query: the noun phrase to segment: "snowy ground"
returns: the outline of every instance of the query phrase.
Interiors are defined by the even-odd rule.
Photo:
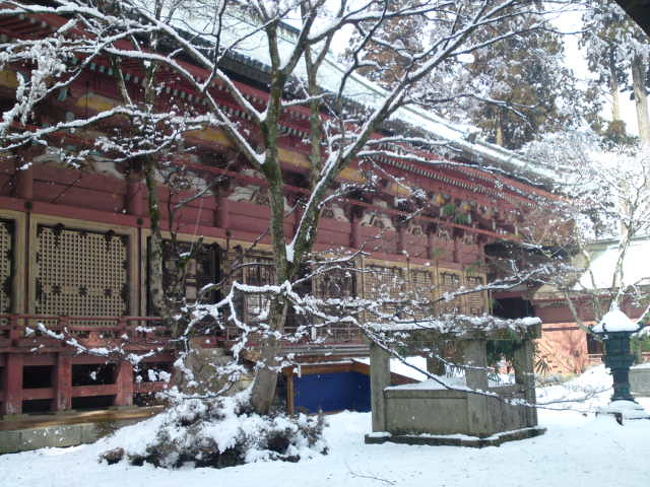
[[[549,429],[545,436],[483,449],[395,445],[365,445],[362,438],[370,429],[370,414],[345,412],[330,417],[326,435],[331,454],[296,463],[260,463],[224,469],[185,469],[172,471],[150,467],[132,467],[124,463],[108,466],[97,462],[98,453],[115,444],[118,438],[100,440],[96,444],[64,449],[50,449],[0,456],[0,485],[8,487],[104,487],[151,487],[246,486],[283,487],[299,486],[318,487],[395,486],[460,487],[554,486],[591,487],[617,485],[632,487],[650,486],[650,420],[631,421],[620,427],[613,419],[566,410],[556,411],[543,409],[539,412],[541,424]],[[587,409],[607,403],[611,390],[604,390],[610,379],[601,366],[569,384],[552,386],[539,391],[541,401],[561,400],[566,401],[583,397],[586,389],[590,399],[576,403],[562,402],[555,407]],[[132,439],[143,429],[141,424],[117,432]],[[644,399],[642,404],[650,411],[650,399]]]

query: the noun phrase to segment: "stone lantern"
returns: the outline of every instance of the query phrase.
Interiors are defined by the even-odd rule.
[[[649,419],[650,415],[634,399],[630,392],[629,373],[635,358],[631,351],[630,342],[631,335],[639,331],[644,326],[633,322],[615,305],[602,319],[597,325],[592,328],[592,332],[601,337],[604,343],[605,355],[603,359],[606,366],[610,369],[613,379],[613,386],[614,392],[609,405],[598,412],[614,415],[619,423],[623,424],[623,419]]]
[[[630,368],[634,362],[635,358],[631,351],[630,340],[631,335],[640,330],[642,326],[634,322],[617,307],[613,307],[609,312],[605,314],[600,322],[592,328],[592,332],[597,335],[603,340],[605,352],[603,359],[605,364],[611,371],[614,391],[611,401],[630,401],[635,402],[630,390],[629,375]]]

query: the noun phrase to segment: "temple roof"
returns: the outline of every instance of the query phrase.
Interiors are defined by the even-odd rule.
[[[453,123],[428,110],[414,106],[400,107],[388,122],[401,122],[415,131],[439,141],[444,140],[451,149],[459,152],[465,158],[482,167],[493,168],[519,178],[545,186],[556,177],[553,173],[516,153],[502,147],[477,138],[478,129],[469,125]],[[270,61],[265,34],[254,20],[242,15],[230,14],[225,17],[221,40],[223,46],[232,46],[229,56],[234,61],[246,64],[261,74],[268,73]],[[349,77],[343,92],[344,97],[351,102],[371,109],[378,106],[388,92],[375,83],[355,72]],[[338,92],[340,81],[346,71],[344,66],[330,52],[319,72],[319,83],[322,89],[329,92]],[[292,50],[298,32],[290,26],[284,25],[279,40],[279,51],[281,56],[287,56]],[[179,28],[191,28],[195,33],[203,31],[204,27],[200,19],[187,19]],[[302,60],[295,70],[296,77],[304,78],[306,70]]]

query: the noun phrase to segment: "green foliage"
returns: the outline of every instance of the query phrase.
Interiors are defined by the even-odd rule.
[[[487,355],[487,363],[489,367],[494,367],[502,360],[512,363],[514,359],[514,354],[520,343],[520,341],[514,340],[493,340],[487,341],[486,347]]]
[[[477,53],[469,68],[473,77],[485,79],[488,86],[484,96],[497,102],[477,106],[469,111],[472,123],[482,129],[491,141],[510,149],[516,149],[535,138],[538,134],[565,129],[581,117],[577,112],[583,93],[577,88],[573,72],[563,64],[563,43],[559,34],[546,30],[539,30],[533,28],[541,21],[540,16],[532,14],[526,17],[513,19],[498,26],[502,31],[535,29],[531,32],[509,38]]]
[[[643,363],[642,353],[650,353],[650,336],[640,337],[636,336],[631,338],[631,348],[632,352],[636,357],[636,363]]]

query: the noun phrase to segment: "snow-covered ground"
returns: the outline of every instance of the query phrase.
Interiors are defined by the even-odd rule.
[[[113,466],[97,463],[98,454],[119,443],[119,437],[134,439],[146,426],[142,424],[120,430],[117,437],[104,439],[94,444],[65,449],[50,449],[0,456],[0,485],[10,487],[136,487],[261,486],[355,487],[360,486],[433,486],[437,487],[578,486],[594,487],[616,485],[631,487],[650,485],[650,420],[629,421],[622,427],[610,418],[568,410],[540,409],[540,423],[549,429],[542,437],[482,449],[396,445],[364,445],[363,438],[370,428],[370,414],[347,412],[330,416],[325,435],[330,447],[330,454],[295,463],[259,463],[219,470],[205,468],[173,470],[130,466],[123,462]],[[541,402],[562,401],[552,407],[587,410],[607,403],[612,390],[607,388],[610,380],[601,365],[570,383],[543,388],[539,392]],[[650,398],[639,401],[650,411]],[[574,404],[566,401],[581,399]]]

